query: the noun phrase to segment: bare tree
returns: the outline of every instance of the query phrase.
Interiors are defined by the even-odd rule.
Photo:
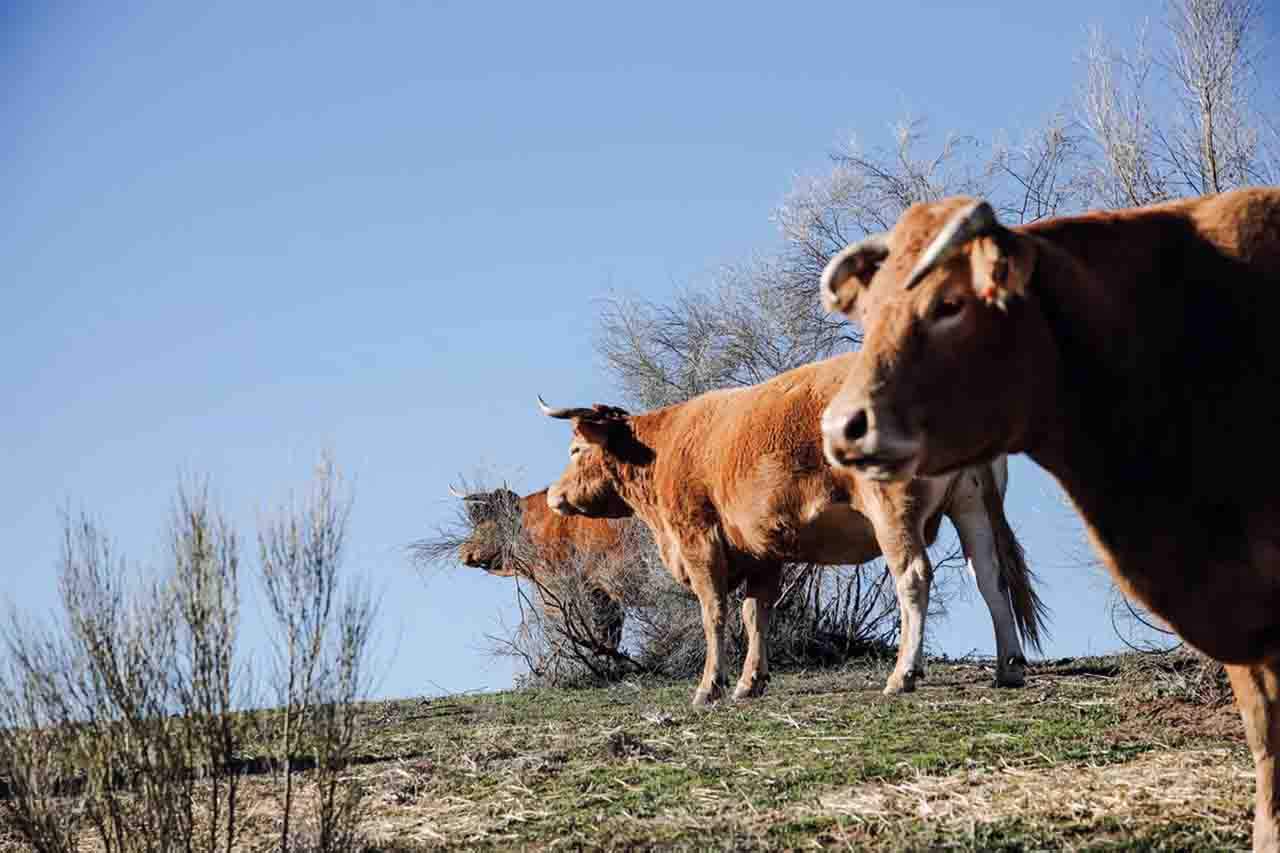
[[[1100,29],[1091,29],[1084,57],[1086,76],[1080,96],[1083,121],[1098,149],[1098,157],[1088,171],[1095,200],[1107,207],[1137,206],[1163,200],[1172,194],[1171,182],[1155,152],[1159,135],[1152,112],[1150,89],[1154,60],[1148,44],[1148,34],[1145,26],[1137,32],[1136,47],[1130,52],[1116,51]]]
[[[1145,24],[1138,32],[1133,50],[1117,51],[1099,29],[1091,30],[1084,55],[1085,81],[1080,94],[1080,110],[1098,154],[1089,172],[1096,202],[1108,207],[1134,206],[1182,196],[1218,192],[1275,179],[1272,126],[1256,107],[1256,64],[1262,54],[1257,40],[1262,8],[1260,0],[1167,0],[1164,22],[1167,42],[1155,47]]]
[[[1165,21],[1172,41],[1161,60],[1172,85],[1177,106],[1169,129],[1162,138],[1171,167],[1190,194],[1212,193],[1266,181],[1266,166],[1260,157],[1261,128],[1251,100],[1256,81],[1253,65],[1258,54],[1256,30],[1261,22],[1262,3],[1257,0],[1168,0]]]
[[[1024,134],[1021,142],[1015,143],[999,137],[992,143],[989,164],[992,182],[993,204],[997,205],[1001,217],[1005,222],[1025,223],[1076,211],[1088,204],[1090,193],[1087,179],[1083,173],[1086,162],[1086,129],[1059,112],[1050,116],[1043,124]]]
[[[931,144],[925,119],[911,116],[891,125],[892,146],[867,150],[855,139],[829,156],[834,168],[823,176],[799,180],[774,214],[785,245],[782,256],[789,277],[804,282],[811,299],[816,280],[832,255],[866,234],[889,230],[906,209],[917,202],[934,201],[953,194],[986,195],[991,182],[978,141],[968,136],[947,133],[936,147]]]

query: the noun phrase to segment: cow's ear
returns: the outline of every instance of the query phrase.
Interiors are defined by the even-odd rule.
[[[820,294],[823,306],[828,312],[851,314],[860,291],[868,286],[889,252],[887,234],[876,234],[849,246],[831,258],[824,270],[820,282]]]
[[[602,421],[583,418],[578,420],[575,426],[578,433],[584,439],[590,443],[602,447],[607,447],[611,431],[612,423],[608,421]]]
[[[976,294],[985,302],[1005,308],[1010,297],[1022,297],[1026,295],[1036,262],[1037,254],[1033,241],[1028,237],[1004,228],[998,228],[991,233],[979,237],[973,242],[970,254],[970,261],[974,279],[973,283]]]

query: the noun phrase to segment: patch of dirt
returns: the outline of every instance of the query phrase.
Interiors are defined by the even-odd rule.
[[[1233,704],[1210,707],[1173,698],[1154,698],[1138,703],[1122,703],[1121,708],[1122,721],[1109,733],[1112,743],[1150,742],[1153,738],[1161,743],[1176,747],[1191,741],[1209,739],[1245,743],[1245,736],[1239,712]]]
[[[607,756],[614,759],[622,759],[661,760],[670,756],[670,751],[659,746],[647,742],[625,731],[615,731],[605,740],[604,751]]]

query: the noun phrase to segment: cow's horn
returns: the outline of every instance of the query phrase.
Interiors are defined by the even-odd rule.
[[[856,263],[855,259],[865,255],[872,255],[877,263],[889,254],[889,236],[887,231],[869,235],[859,241],[848,246],[830,259],[820,277],[820,293],[824,306],[833,311],[838,302],[836,288],[851,275],[859,274],[856,267],[845,272],[847,264]]]
[[[1000,226],[992,207],[985,201],[978,201],[966,207],[954,216],[938,234],[919,259],[906,282],[905,289],[910,290],[935,268],[950,259],[966,244],[976,238],[991,233]]]
[[[483,494],[468,494],[458,491],[451,484],[448,489],[451,495],[466,502],[483,502],[487,500],[487,496]]]
[[[538,402],[541,412],[548,417],[559,419],[570,419],[595,415],[596,413],[594,409],[585,407],[567,408],[552,408],[538,395]]]

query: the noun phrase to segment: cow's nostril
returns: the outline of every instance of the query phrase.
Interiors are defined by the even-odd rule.
[[[844,433],[845,438],[850,441],[857,441],[867,434],[868,426],[868,418],[865,408],[851,415],[845,424]]]

